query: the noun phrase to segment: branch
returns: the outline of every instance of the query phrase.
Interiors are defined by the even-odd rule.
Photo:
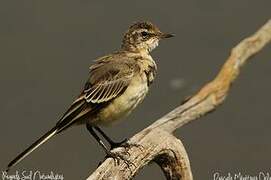
[[[234,80],[238,77],[241,68],[248,60],[252,56],[258,52],[271,41],[271,20],[270,20],[253,35],[240,42],[237,46],[233,48],[229,57],[218,74],[215,79],[203,86],[197,93],[184,103],[153,123],[151,125],[135,135],[129,140],[129,143],[139,145],[144,148],[133,147],[128,150],[129,154],[125,157],[133,164],[128,167],[123,161],[116,165],[112,159],[106,159],[96,170],[93,174],[89,176],[88,180],[99,179],[130,179],[142,168],[151,161],[155,161],[162,169],[167,179],[182,179],[189,180],[193,179],[187,154],[180,140],[176,139],[172,134],[176,129],[216,109],[225,99]],[[114,152],[123,153],[123,148],[118,148],[113,150]]]
[[[106,159],[98,168],[87,180],[100,179],[117,179],[115,180],[124,179],[128,179],[134,176],[140,169],[153,160],[163,166],[160,166],[167,177],[175,177],[175,179],[181,179],[177,177],[185,177],[185,179],[192,179],[192,175],[190,167],[189,160],[184,147],[180,141],[172,135],[162,130],[157,129],[149,132],[142,139],[137,142],[142,147],[132,147],[129,151],[129,161],[134,164],[127,167],[126,163],[121,163],[118,165],[115,164],[114,160],[110,159]],[[119,151],[120,148],[112,150],[115,151]]]

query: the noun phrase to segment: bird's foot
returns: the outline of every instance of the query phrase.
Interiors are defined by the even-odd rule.
[[[119,142],[112,142],[114,141],[110,142],[110,150],[111,150],[118,147],[123,147],[123,145],[127,144],[128,139],[126,137],[125,139]]]
[[[131,164],[133,166],[135,166],[135,164],[127,159],[124,155],[119,152],[115,152],[109,151],[105,153],[107,154],[105,158],[112,158],[116,164],[114,165],[118,165],[120,164],[120,160],[122,160],[127,166],[128,167],[130,168]]]

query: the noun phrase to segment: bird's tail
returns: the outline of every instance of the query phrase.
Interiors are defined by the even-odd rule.
[[[76,100],[66,112],[57,124],[50,130],[44,135],[40,138],[24,151],[21,153],[14,159],[9,163],[6,169],[6,172],[12,167],[18,163],[26,157],[37,148],[48,140],[55,135],[61,132],[76,123],[79,119],[92,111],[92,108],[87,106],[83,98],[78,98],[80,99]]]
[[[21,153],[14,159],[9,163],[6,169],[6,172],[8,172],[10,168],[18,163],[26,157],[37,148],[48,140],[56,134],[58,133],[58,129],[56,125],[55,127],[50,130],[35,142],[24,151]]]

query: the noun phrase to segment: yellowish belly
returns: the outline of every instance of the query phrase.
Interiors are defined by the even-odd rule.
[[[128,87],[124,92],[124,93],[115,99],[106,107],[102,110],[100,112],[95,123],[95,124],[100,125],[108,125],[121,119],[130,114],[133,109],[135,109],[138,104],[140,104],[145,97],[148,91],[148,87],[145,78],[143,79],[140,77],[136,78],[135,77]]]

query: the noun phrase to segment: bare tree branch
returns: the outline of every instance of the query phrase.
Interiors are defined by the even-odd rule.
[[[133,163],[129,167],[124,163],[120,163],[118,166],[112,159],[108,159],[87,179],[128,179],[136,174],[140,169],[153,160],[159,164],[168,163],[160,166],[168,177],[185,177],[185,179],[192,179],[192,175],[190,167],[189,160],[184,147],[180,141],[172,135],[162,130],[157,129],[146,134],[137,144],[139,144],[143,147],[132,147],[129,151],[129,161]]]
[[[137,144],[142,147],[133,147],[128,150],[129,154],[125,156],[132,164],[128,167],[123,161],[116,165],[112,159],[106,159],[96,170],[93,174],[88,177],[89,180],[96,179],[112,179],[116,180],[123,179],[130,179],[142,168],[147,164],[152,161],[156,162],[162,169],[167,179],[180,179],[189,180],[193,179],[192,176],[189,160],[185,149],[180,140],[176,139],[172,134],[176,129],[216,109],[216,107],[224,101],[234,80],[238,77],[241,68],[248,60],[252,56],[258,52],[271,41],[271,19],[253,35],[240,42],[232,51],[229,57],[218,74],[215,79],[208,83],[197,93],[184,103],[143,130],[132,137],[128,142],[132,144]],[[123,147],[112,150],[121,153],[125,152],[124,151]]]

